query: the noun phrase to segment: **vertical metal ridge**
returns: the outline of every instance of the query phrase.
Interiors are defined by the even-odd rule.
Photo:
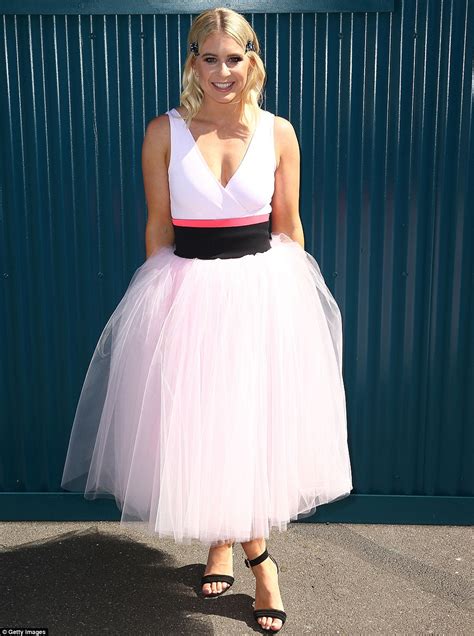
[[[316,101],[317,89],[317,61],[316,57],[317,31],[317,13],[312,16],[312,25],[313,29],[311,42],[314,52],[314,54],[311,59],[313,67],[312,77],[311,110],[311,152],[310,156],[311,164],[311,171],[310,175],[313,186],[312,191],[318,186],[316,179],[317,170],[316,169],[316,142],[317,130],[316,119],[318,110]],[[316,229],[317,196],[316,192],[309,192],[311,205],[306,207],[310,213],[310,222],[306,221],[306,227],[310,228],[308,242],[308,232],[305,232],[305,250],[314,248]],[[304,221],[304,208],[299,213]],[[300,193],[300,200],[303,201],[304,194]],[[300,141],[300,147],[302,147],[303,139],[301,136]],[[300,163],[304,166],[303,159],[301,155]]]

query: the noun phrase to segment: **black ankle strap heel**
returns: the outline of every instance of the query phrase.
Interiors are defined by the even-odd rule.
[[[234,577],[230,575],[222,574],[210,574],[202,576],[201,581],[201,588],[204,584],[216,582],[225,582],[229,586],[220,592],[206,594],[201,590],[201,597],[207,599],[212,598],[216,598],[222,595],[227,592],[234,582]],[[231,547],[233,549],[235,542],[232,542]]]
[[[253,614],[258,625],[266,633],[270,632],[276,633],[281,630],[286,620],[287,616],[285,611],[272,608],[261,608],[253,610]],[[279,567],[277,562],[269,552],[265,549],[263,553],[254,559],[249,559],[245,558],[244,560],[246,567],[250,568],[261,563],[268,557],[274,562],[277,568],[277,573],[279,573]],[[266,617],[276,618],[282,621],[282,626],[279,630],[269,629],[271,630],[265,629],[256,619]]]
[[[265,550],[262,554],[255,558],[250,560],[246,558],[244,559],[245,565],[249,568],[259,564],[264,561],[267,557],[271,558],[272,560],[275,564],[277,568],[277,573],[279,572],[279,568],[278,564],[271,554],[268,553],[267,549],[265,549]]]

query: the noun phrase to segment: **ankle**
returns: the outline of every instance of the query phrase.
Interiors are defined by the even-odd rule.
[[[265,550],[267,548],[265,539],[256,539],[251,541],[247,542],[241,544],[243,548],[247,558],[249,561],[254,559],[261,555]]]

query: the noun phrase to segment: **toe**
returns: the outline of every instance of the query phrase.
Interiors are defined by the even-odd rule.
[[[271,625],[271,629],[275,630],[279,630],[280,629],[282,625],[282,621],[279,619],[273,619],[273,621]]]

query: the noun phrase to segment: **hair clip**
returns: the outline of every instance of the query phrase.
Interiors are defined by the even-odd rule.
[[[190,51],[194,53],[195,57],[199,55],[198,45],[197,41],[194,41],[190,43],[189,47]],[[247,52],[250,50],[255,51],[255,47],[252,41],[248,40],[246,45],[245,52]]]

